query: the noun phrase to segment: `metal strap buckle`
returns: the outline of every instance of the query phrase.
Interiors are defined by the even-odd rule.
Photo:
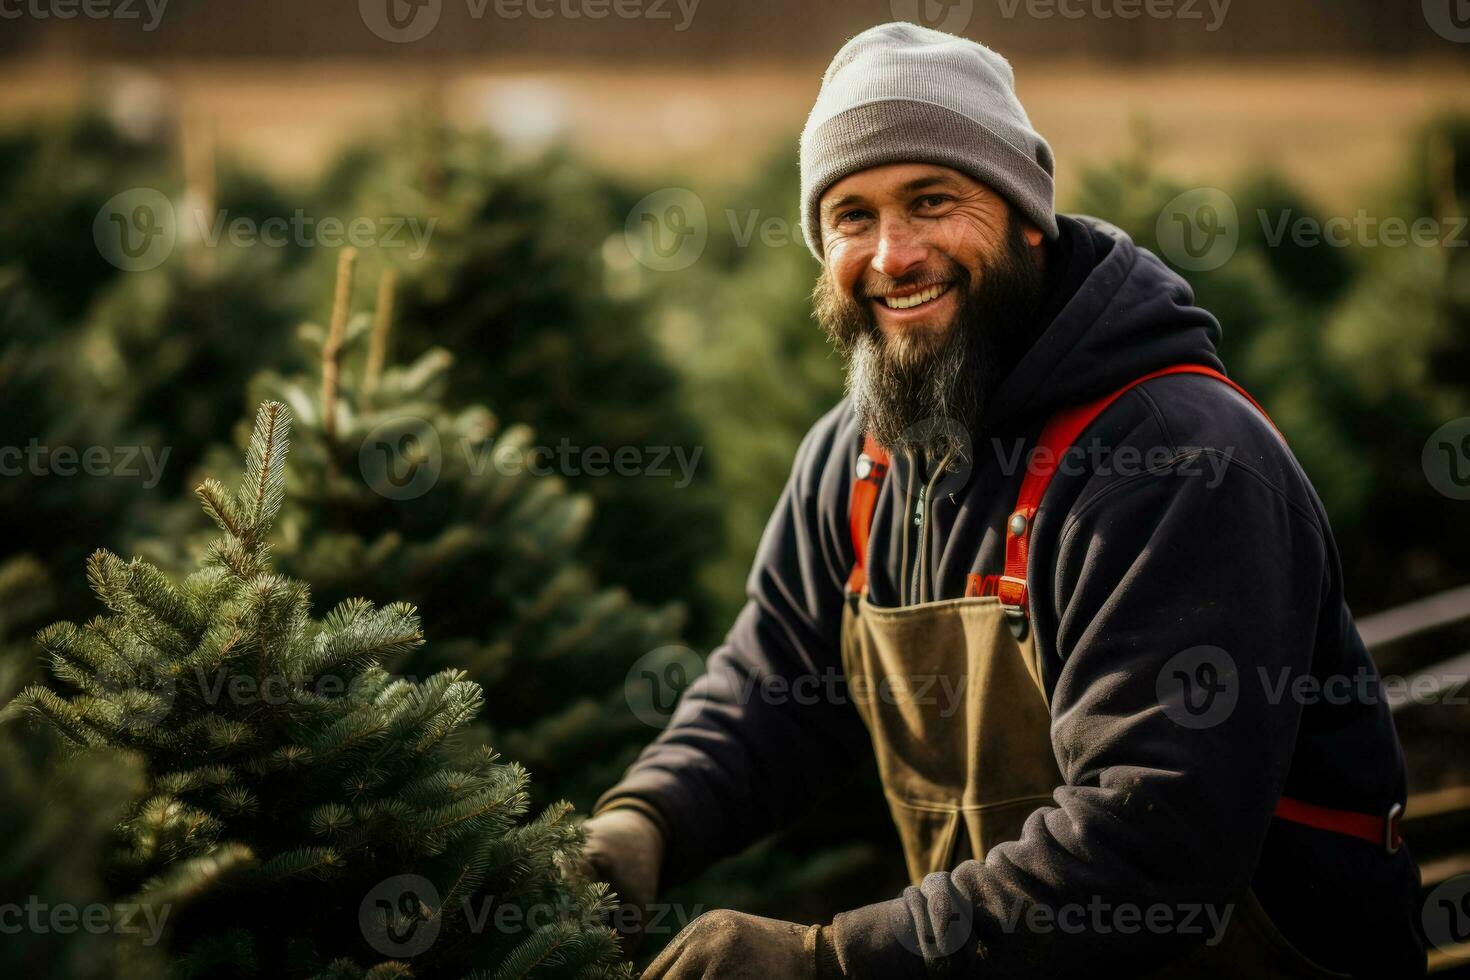
[[[1385,821],[1384,846],[1387,853],[1394,854],[1398,852],[1402,845],[1402,839],[1399,833],[1399,823],[1404,810],[1403,804],[1395,803],[1389,808]]]
[[[1000,581],[1019,585],[1021,590],[1022,602],[1016,605],[1002,603],[1012,635],[1018,640],[1024,639],[1029,629],[1029,619],[1025,603],[1030,600],[1026,580],[1015,576],[1002,575]]]

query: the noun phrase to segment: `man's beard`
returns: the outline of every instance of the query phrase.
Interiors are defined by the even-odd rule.
[[[973,286],[968,270],[949,259],[941,281],[949,281],[959,303],[952,321],[940,331],[922,327],[888,338],[879,327],[865,287],[859,283],[853,295],[841,292],[824,270],[813,293],[814,315],[848,363],[846,386],[862,429],[892,453],[925,453],[940,458],[967,451],[993,392],[1031,343],[1044,286],[1043,268],[1024,238],[1022,222],[1012,214],[1002,252],[985,266],[980,284]],[[934,282],[934,271],[926,270],[885,285],[874,293]]]

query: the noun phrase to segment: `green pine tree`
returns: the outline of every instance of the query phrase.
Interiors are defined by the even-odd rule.
[[[158,976],[159,951],[142,944],[125,942],[121,929],[133,927],[128,915],[109,902],[103,872],[113,828],[143,791],[142,761],[134,754],[103,749],[66,758],[45,738],[5,725],[0,731],[0,795],[7,803],[0,811],[0,907],[5,913],[4,941],[0,943],[0,972],[7,976],[63,980]],[[0,687],[0,699],[14,694]],[[147,921],[135,923],[146,932]]]
[[[291,215],[291,206],[271,185],[229,161],[181,166],[179,126],[162,123],[145,137],[131,135],[94,108],[0,134],[0,193],[8,203],[0,218],[0,447],[6,450],[0,482],[0,531],[10,548],[39,557],[57,582],[62,615],[80,615],[90,600],[71,573],[98,543],[116,548],[139,507],[186,492],[182,479],[249,408],[242,401],[244,383],[300,319],[299,301],[287,272],[300,264],[303,249],[230,246],[228,239],[209,240],[224,220]],[[129,196],[147,189],[170,203],[154,218],[177,229],[176,243],[157,268],[128,271],[109,260],[104,236],[110,207],[127,211]]]
[[[0,945],[0,975],[45,978],[111,978],[156,976],[159,960],[154,950],[119,943],[123,917],[108,902],[103,873],[112,827],[142,795],[142,760],[127,752],[104,749],[67,758],[51,732],[22,730],[18,725],[0,726],[0,854],[0,903],[4,940]],[[53,610],[54,592],[45,567],[32,556],[22,555],[0,562],[0,705],[7,702],[42,674],[31,635]]]
[[[799,440],[816,420],[843,396],[842,362],[812,317],[810,295],[820,269],[801,238],[796,212],[799,193],[797,163],[785,152],[772,157],[750,181],[701,193],[712,228],[700,261],[675,272],[659,272],[628,262],[619,287],[651,306],[660,338],[689,378],[687,403],[707,436],[727,546],[703,566],[700,574],[718,609],[718,623],[727,627],[744,603],[745,585],[760,537],[789,475]],[[784,234],[763,238],[758,228],[772,219],[784,219]],[[716,215],[732,215],[733,228]]]
[[[662,458],[661,471],[630,477],[568,473],[574,488],[589,495],[604,518],[589,529],[583,555],[606,580],[623,585],[645,602],[685,601],[697,635],[725,625],[711,620],[696,571],[722,548],[720,510],[709,475],[714,465],[701,431],[683,404],[681,380],[652,337],[641,307],[609,290],[603,252],[611,234],[620,235],[627,212],[611,184],[561,151],[518,157],[486,134],[458,132],[431,118],[385,153],[369,149],[346,154],[324,181],[319,195],[326,210],[350,214],[410,216],[433,231],[421,258],[410,248],[378,249],[369,262],[395,265],[400,274],[398,309],[402,354],[411,360],[436,347],[455,352],[450,377],[457,404],[485,404],[502,417],[530,425],[550,446],[637,448],[651,471]],[[700,451],[689,484],[661,447],[675,447],[689,458]]]
[[[179,976],[474,976],[488,977],[631,976],[611,931],[597,923],[611,902],[604,885],[567,882],[558,869],[581,843],[564,803],[528,820],[528,774],[487,749],[451,752],[451,741],[482,709],[482,689],[452,669],[418,681],[393,676],[382,666],[424,643],[418,613],[412,605],[350,599],[315,621],[307,584],[274,573],[268,537],[284,499],[290,411],[269,401],[259,410],[239,491],[207,479],[196,492],[221,532],[196,571],[177,583],[140,558],[128,561],[100,549],[87,562],[88,583],[110,612],[83,625],[59,622],[37,635],[51,666],[48,684],[28,687],[6,707],[0,718],[36,716],[76,748],[127,748],[143,758],[146,796],[117,828],[121,841],[108,876],[133,902],[168,913],[167,934]]]
[[[564,797],[585,810],[618,777],[655,732],[628,705],[624,684],[638,658],[679,644],[683,613],[677,605],[649,608],[618,587],[603,587],[585,559],[594,506],[587,494],[573,493],[558,475],[538,475],[525,468],[540,441],[526,425],[503,425],[486,406],[450,407],[453,356],[441,348],[427,350],[406,364],[392,357],[392,285],[379,291],[377,312],[348,315],[353,259],[340,268],[339,303],[328,326],[308,325],[300,330],[302,360],[316,367],[300,373],[261,372],[250,384],[251,401],[276,400],[291,406],[296,433],[274,556],[283,572],[310,581],[319,600],[330,605],[356,595],[376,596],[389,582],[394,594],[414,603],[435,626],[436,643],[417,649],[394,668],[418,676],[453,667],[484,687],[489,721],[483,737],[532,768],[545,802]],[[211,470],[226,473],[236,452],[219,448],[211,459]],[[178,564],[156,541],[139,543],[143,551]]]
[[[1469,291],[1464,288],[1465,249],[1352,242],[1346,247],[1299,240],[1281,231],[1304,217],[1320,226],[1333,215],[1281,176],[1262,171],[1228,188],[1239,220],[1240,242],[1223,266],[1203,271],[1179,270],[1195,290],[1197,302],[1215,315],[1222,325],[1221,352],[1229,369],[1268,410],[1304,466],[1330,514],[1354,607],[1375,610],[1470,581],[1467,549],[1454,532],[1465,523],[1454,515],[1457,502],[1433,491],[1419,462],[1424,443],[1439,426],[1470,411]],[[1408,174],[1398,187],[1365,198],[1365,211],[1381,219],[1439,218],[1442,230],[1451,231],[1470,194],[1470,124],[1449,116],[1427,126],[1410,145]],[[1110,220],[1162,256],[1155,230],[1167,203],[1189,185],[1157,173],[1146,138],[1135,153],[1111,165],[1087,171],[1073,208]],[[1412,524],[1385,538],[1382,514],[1412,515]]]

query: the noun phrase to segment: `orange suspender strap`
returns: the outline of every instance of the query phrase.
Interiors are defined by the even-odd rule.
[[[1027,578],[1030,537],[1035,515],[1056,470],[1057,463],[1086,428],[1116,400],[1138,385],[1158,377],[1180,374],[1199,374],[1215,378],[1229,385],[1251,403],[1270,422],[1269,416],[1247,392],[1220,372],[1202,365],[1180,364],[1144,375],[1115,391],[1091,402],[1057,413],[1046,425],[1031,453],[1015,509],[1007,523],[1005,572],[998,585],[997,594],[1006,608],[1018,637],[1025,635],[1025,622],[1029,615]]]
[[[1388,854],[1396,853],[1403,843],[1399,828],[1404,806],[1394,802],[1385,817],[1325,807],[1283,796],[1278,799],[1273,815],[1278,818],[1324,830],[1358,838],[1383,847]]]
[[[1030,536],[1036,513],[1062,456],[1090,424],[1115,401],[1135,386],[1158,377],[1180,374],[1198,374],[1214,378],[1232,387],[1270,422],[1270,416],[1244,389],[1220,372],[1202,365],[1180,364],[1144,375],[1119,389],[1092,402],[1059,412],[1046,424],[1031,454],[1015,508],[1007,523],[1005,574],[1001,577],[996,591],[1018,638],[1024,637],[1029,619],[1027,578]],[[1381,846],[1389,853],[1396,853],[1403,842],[1398,829],[1404,806],[1395,802],[1384,817],[1329,808],[1282,796],[1273,811],[1276,817],[1322,830],[1352,836]],[[859,457],[850,501],[849,522],[856,559],[847,583],[849,593],[862,594],[866,588],[868,547],[872,520],[881,483],[889,465],[889,457],[871,436],[865,436],[863,452]]]
[[[873,516],[881,484],[889,465],[889,456],[871,435],[865,435],[863,451],[858,458],[849,506],[849,522],[852,542],[856,558],[847,583],[848,593],[862,595],[866,589],[867,554]]]
[[[1147,374],[1114,392],[1089,403],[1059,413],[1048,422],[1032,452],[1015,508],[1007,523],[1006,565],[997,590],[1017,638],[1024,636],[1029,612],[1027,579],[1030,538],[1035,516],[1060,459],[1088,426],[1117,399],[1137,385],[1157,377],[1179,374],[1200,374],[1223,381],[1241,395],[1270,422],[1270,416],[1245,390],[1220,372],[1202,365],[1182,364]],[[1384,817],[1330,808],[1282,796],[1274,808],[1275,817],[1322,830],[1355,837],[1383,847],[1387,853],[1395,853],[1403,843],[1398,829],[1404,806],[1395,802]]]

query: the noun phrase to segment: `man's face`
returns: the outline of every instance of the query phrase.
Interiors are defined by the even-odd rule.
[[[949,167],[925,164],[894,164],[856,173],[833,185],[819,203],[825,266],[813,298],[817,317],[849,362],[848,386],[864,427],[890,449],[947,449],[919,431],[936,422],[973,428],[991,388],[999,381],[1039,302],[1043,284],[1039,229],[1023,223],[1000,195],[985,185]]]

